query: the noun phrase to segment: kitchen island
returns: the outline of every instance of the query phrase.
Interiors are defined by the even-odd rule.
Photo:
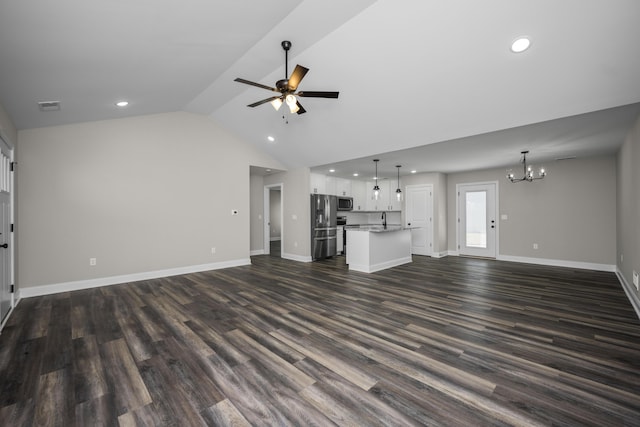
[[[371,225],[369,226],[345,226],[347,234],[346,262],[351,270],[370,273],[412,262],[411,251],[411,233],[409,229],[398,225]]]

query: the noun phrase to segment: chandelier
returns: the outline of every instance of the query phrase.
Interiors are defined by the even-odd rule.
[[[524,175],[520,178],[516,178],[514,174],[511,172],[507,173],[507,178],[513,183],[524,181],[531,182],[535,180],[543,179],[546,175],[544,168],[540,168],[537,178],[534,174],[532,167],[529,165],[527,165],[526,159],[526,155],[530,151],[521,151],[522,157],[521,163],[523,164],[523,171]]]

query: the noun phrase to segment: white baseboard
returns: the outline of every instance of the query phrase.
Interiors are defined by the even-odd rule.
[[[264,249],[260,249],[258,250],[254,250],[250,251],[250,256],[264,255],[265,253]]]
[[[304,256],[292,254],[284,253],[284,251],[281,255],[281,258],[295,261],[304,262],[312,262],[312,257],[310,256]]]
[[[616,274],[627,297],[631,303],[639,319],[640,319],[640,299],[634,286],[628,283],[623,275],[619,269],[616,269]]]
[[[525,263],[552,266],[601,271],[612,272],[616,272],[616,265],[592,263],[572,261],[525,257],[498,255],[497,260],[504,261]]]
[[[432,258],[442,258],[447,256],[450,255],[447,250],[442,252],[433,252],[431,255]]]
[[[4,318],[1,324],[0,325],[0,335],[5,325],[9,319],[11,315],[20,301],[20,298],[17,298],[10,308],[9,311]]]
[[[360,264],[349,263],[349,270],[359,271],[360,272],[371,273],[413,262],[411,256],[407,257],[401,258],[377,264],[370,265],[364,264],[358,265]]]
[[[60,283],[22,288],[20,291],[22,298],[26,298],[92,288],[152,279],[219,269],[247,265],[251,264],[250,258],[242,259],[183,267],[124,275]]]

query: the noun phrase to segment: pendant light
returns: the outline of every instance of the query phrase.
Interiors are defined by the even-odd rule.
[[[375,179],[375,184],[373,188],[373,198],[378,201],[380,194],[380,188],[378,185],[378,175],[377,168],[379,160],[380,159],[374,159],[375,167],[375,174],[374,181]]]
[[[537,178],[534,174],[532,166],[527,165],[526,156],[530,151],[521,151],[522,157],[521,163],[523,164],[523,177],[518,178],[510,171],[506,177],[513,183],[525,181],[531,182],[545,178],[546,172],[544,168],[540,169]]]
[[[400,187],[399,178],[399,176],[401,165],[396,165],[397,171],[397,186],[396,193],[397,201],[400,202],[402,201],[402,191]]]

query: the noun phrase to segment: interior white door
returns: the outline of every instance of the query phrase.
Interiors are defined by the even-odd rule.
[[[11,153],[2,140],[0,139],[1,154],[0,159],[0,322],[2,322],[9,311],[11,307],[11,299],[12,261],[11,252],[12,248],[11,229],[11,190],[12,186],[11,179]]]
[[[458,184],[458,247],[460,255],[494,258],[496,257],[496,240],[497,226],[496,213],[497,209],[496,196],[496,183],[480,183],[476,184]]]
[[[421,255],[432,255],[433,247],[433,187],[430,185],[413,185],[405,187],[406,201],[405,218],[408,227],[411,227],[412,247],[412,254]]]

